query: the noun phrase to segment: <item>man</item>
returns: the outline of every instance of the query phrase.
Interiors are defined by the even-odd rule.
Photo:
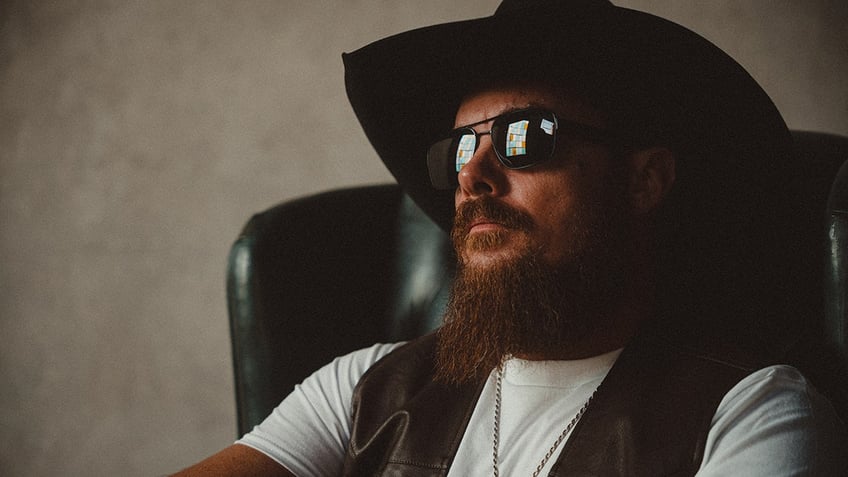
[[[794,367],[761,364],[738,353],[716,352],[714,339],[694,339],[709,328],[727,329],[753,315],[781,323],[801,308],[785,293],[801,268],[789,258],[796,235],[790,228],[795,197],[783,177],[792,177],[791,141],[782,120],[765,94],[739,66],[697,35],[650,15],[617,8],[602,0],[505,1],[493,17],[424,28],[382,40],[345,57],[349,98],[372,144],[405,189],[451,236],[459,263],[444,324],[437,333],[408,343],[375,346],[334,360],[300,385],[267,420],[239,442],[184,472],[238,475],[841,475],[847,468],[841,449],[844,430],[829,405]]]

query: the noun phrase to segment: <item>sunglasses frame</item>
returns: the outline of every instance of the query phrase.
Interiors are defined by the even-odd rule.
[[[550,153],[545,157],[531,161],[525,164],[516,165],[512,160],[502,154],[495,145],[495,141],[491,141],[493,150],[500,164],[509,169],[516,170],[529,168],[549,160],[556,153],[557,131],[561,128],[566,132],[587,140],[604,143],[618,142],[618,138],[610,131],[574,121],[559,119],[555,112],[540,107],[530,107],[521,109],[507,111],[499,115],[453,129],[449,133],[430,145],[427,152],[427,164],[432,186],[437,189],[452,189],[458,187],[458,175],[455,154],[452,161],[447,159],[447,150],[456,150],[451,146],[463,135],[470,134],[474,136],[475,142],[472,157],[478,150],[481,136],[490,135],[498,127],[497,122],[509,116],[527,114],[539,114],[541,118],[553,121],[552,144]],[[492,126],[488,131],[478,132],[473,127],[488,122],[492,122]],[[444,154],[440,153],[440,149],[445,149]]]

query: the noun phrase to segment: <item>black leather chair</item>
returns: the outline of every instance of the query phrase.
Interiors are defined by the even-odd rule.
[[[231,249],[228,267],[227,290],[232,340],[239,436],[253,428],[306,376],[337,356],[379,342],[394,342],[422,335],[438,326],[452,276],[452,260],[447,236],[394,184],[335,190],[277,205],[252,217]]]
[[[416,337],[438,326],[453,273],[449,239],[394,185],[378,185],[332,191],[280,204],[252,217],[233,246],[229,259],[227,288],[233,352],[239,436],[257,424],[308,374],[340,355],[377,342],[389,342]],[[841,164],[848,158],[848,138],[809,132],[794,132],[805,174],[800,177],[807,201],[801,206],[810,210],[810,266],[823,269],[824,282],[799,283],[799,294],[825,306],[811,306],[810,315],[802,318],[804,332],[784,359],[802,368],[832,399],[843,416],[848,416],[846,329],[848,270],[848,168],[842,169],[828,203],[828,192]]]

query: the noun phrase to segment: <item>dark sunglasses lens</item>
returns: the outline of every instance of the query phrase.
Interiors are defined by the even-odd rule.
[[[457,130],[449,137],[435,143],[429,148],[427,160],[431,183],[436,189],[452,189],[458,187],[457,172],[473,157],[478,140],[472,130]]]
[[[492,124],[491,135],[494,148],[499,159],[505,167],[516,169],[529,167],[548,159],[553,155],[556,139],[557,123],[553,113],[532,109],[510,113],[495,119]],[[458,172],[472,159],[478,144],[478,137],[472,128],[462,128],[452,132],[450,136],[431,145],[428,151],[427,162],[431,183],[435,189],[455,189],[458,185]]]
[[[476,149],[477,143],[477,138],[473,131],[468,131],[457,135],[453,151],[452,149],[455,168],[455,172],[458,173],[472,158]]]
[[[520,111],[498,118],[494,123],[492,129],[492,138],[495,149],[502,163],[507,167],[515,169],[526,168],[548,159],[552,156],[555,143],[556,122],[553,114],[542,111]]]

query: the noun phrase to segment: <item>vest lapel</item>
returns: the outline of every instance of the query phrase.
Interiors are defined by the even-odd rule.
[[[366,373],[358,385],[353,398],[353,424],[350,443],[345,462],[345,475],[417,476],[446,476],[486,379],[458,387],[432,381],[435,350],[435,337],[431,335],[393,351],[390,360],[381,360]]]

